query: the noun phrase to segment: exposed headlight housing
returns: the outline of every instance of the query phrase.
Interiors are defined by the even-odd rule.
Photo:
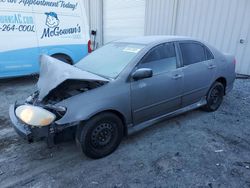
[[[18,107],[17,107],[15,111],[18,118],[19,118],[25,123],[32,126],[36,126],[40,127],[43,126],[47,126],[51,124],[56,118],[56,115],[52,113],[49,111],[37,106],[27,105],[22,105]]]

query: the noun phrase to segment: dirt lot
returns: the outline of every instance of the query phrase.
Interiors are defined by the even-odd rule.
[[[65,141],[49,150],[44,142],[29,144],[18,137],[11,126],[8,116],[8,106],[16,100],[21,100],[28,96],[35,88],[35,80],[30,78],[6,80],[0,83],[0,187],[113,187],[237,187],[250,187],[250,80],[237,80],[233,91],[226,97],[219,111],[212,113],[208,113],[196,110],[161,123],[130,137],[124,139],[117,151],[104,159],[92,160],[87,158],[79,152],[73,141]]]

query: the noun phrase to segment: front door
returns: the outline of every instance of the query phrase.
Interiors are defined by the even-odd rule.
[[[140,123],[157,117],[168,113],[178,109],[181,105],[182,80],[183,74],[181,69],[178,69],[178,62],[176,54],[175,45],[172,43],[166,43],[155,47],[148,52],[141,61],[136,68],[149,68],[153,70],[153,77],[144,79],[137,81],[132,80],[131,85],[131,98],[133,118],[134,124],[138,124]]]

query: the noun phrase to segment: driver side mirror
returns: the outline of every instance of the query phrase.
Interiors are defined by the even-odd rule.
[[[152,77],[153,76],[153,72],[152,69],[146,68],[139,68],[141,69],[137,69],[132,75],[132,78],[135,80],[139,80]]]

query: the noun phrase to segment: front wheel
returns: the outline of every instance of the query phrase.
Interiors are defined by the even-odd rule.
[[[88,121],[83,125],[77,128],[76,137],[76,141],[85,155],[91,158],[96,159],[104,157],[112,153],[119,145],[122,139],[123,135],[123,124],[119,117],[112,113],[106,112],[95,116]]]
[[[215,82],[210,89],[207,96],[207,104],[203,107],[201,108],[204,110],[209,112],[213,112],[217,110],[220,106],[223,100],[224,94],[224,88],[223,84],[219,82]]]

